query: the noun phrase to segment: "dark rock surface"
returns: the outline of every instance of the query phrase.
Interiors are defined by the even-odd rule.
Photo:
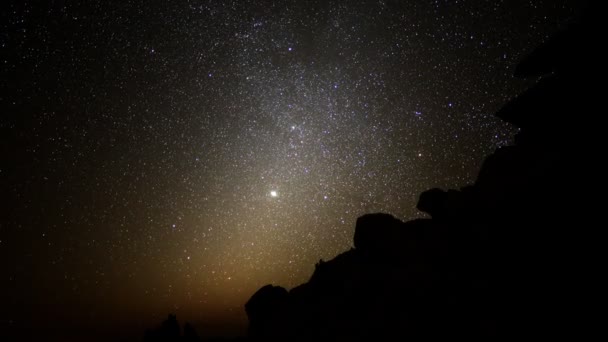
[[[600,110],[603,106],[602,86],[605,61],[599,47],[600,16],[592,10],[586,19],[551,39],[522,62],[515,73],[522,77],[542,77],[527,91],[507,104],[497,115],[520,128],[514,145],[498,149],[484,161],[475,183],[460,190],[431,189],[420,196],[418,207],[433,218],[403,222],[387,214],[370,214],[358,218],[354,239],[354,248],[329,261],[319,263],[310,281],[291,290],[266,286],[256,293],[246,305],[253,339],[362,341],[366,340],[462,338],[475,339],[580,339],[592,333],[597,318],[589,308],[595,306],[604,283],[600,272],[603,236],[600,226],[600,174],[605,175],[600,149]]]

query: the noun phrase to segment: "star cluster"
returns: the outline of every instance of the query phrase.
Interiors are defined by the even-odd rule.
[[[111,317],[115,321],[162,316],[170,311],[198,322],[244,322],[243,304],[256,289],[270,282],[291,288],[307,280],[319,258],[328,259],[351,247],[355,219],[366,212],[388,212],[404,220],[422,217],[415,207],[419,193],[432,187],[457,188],[472,182],[484,156],[509,142],[515,130],[493,117],[495,111],[527,85],[510,77],[517,61],[575,14],[571,1],[131,1],[114,2],[64,2],[3,4],[1,45],[2,101],[1,135],[3,159],[0,169],[3,202],[0,243],[5,309],[1,316],[3,327],[47,321],[49,317],[76,319],[84,325]]]

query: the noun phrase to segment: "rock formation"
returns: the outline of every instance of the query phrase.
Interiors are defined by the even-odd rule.
[[[404,223],[387,214],[366,215],[358,219],[354,239],[354,248],[329,261],[319,263],[310,281],[291,290],[266,285],[247,302],[251,338],[272,340],[364,340],[461,338],[474,339],[580,339],[591,333],[594,320],[588,307],[599,299],[601,247],[598,192],[601,170],[598,129],[603,86],[596,84],[603,81],[604,59],[599,47],[599,14],[592,10],[586,18],[550,40],[521,62],[515,73],[520,77],[542,77],[528,90],[507,104],[497,115],[520,128],[513,146],[500,148],[486,159],[474,184],[459,190],[432,189],[420,195],[418,208],[433,217]]]

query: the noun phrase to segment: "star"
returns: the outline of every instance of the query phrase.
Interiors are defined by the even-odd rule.
[[[473,181],[480,161],[499,146],[509,145],[516,131],[490,114],[521,89],[511,76],[515,56],[523,56],[573,13],[546,0],[533,8],[515,6],[508,17],[494,6],[478,6],[468,1],[459,6],[387,5],[379,12],[376,2],[330,2],[292,6],[291,2],[275,1],[271,7],[257,2],[211,1],[160,6],[127,0],[122,3],[107,1],[95,5],[93,24],[83,21],[79,5],[51,11],[33,4],[11,7],[11,24],[2,26],[11,43],[1,48],[8,81],[2,91],[3,103],[10,104],[12,114],[1,120],[0,126],[13,134],[0,134],[0,146],[17,146],[4,156],[0,178],[9,180],[7,195],[16,201],[15,212],[0,222],[15,226],[0,242],[7,255],[14,255],[6,272],[12,278],[15,303],[33,286],[41,293],[52,294],[47,302],[72,302],[74,307],[54,307],[49,319],[80,310],[71,288],[77,284],[89,295],[101,289],[110,295],[85,299],[87,304],[107,306],[109,314],[119,314],[123,295],[133,307],[150,304],[150,315],[164,314],[161,307],[170,302],[221,317],[229,307],[242,307],[254,289],[268,282],[292,288],[310,279],[311,260],[337,255],[351,246],[357,215],[381,210],[406,221],[420,217],[415,202],[421,192],[437,186],[454,187]],[[177,287],[172,295],[141,303],[141,284],[161,290],[171,282]],[[32,259],[49,262],[33,271],[36,284],[27,283],[28,277],[19,276]],[[195,301],[184,303],[181,295],[191,285],[201,290]],[[62,30],[73,25],[63,19],[78,16],[79,29],[64,35]],[[72,279],[70,286],[54,280],[56,273]],[[139,278],[127,284],[117,281],[129,273]],[[102,278],[91,269],[108,269],[112,276]],[[29,305],[15,305],[24,316],[34,309]],[[468,21],[475,19],[487,24],[471,29]],[[29,35],[45,31],[40,40]],[[63,262],[75,259],[89,261],[84,263]],[[33,244],[12,243],[32,239]],[[116,321],[132,319],[121,315]],[[512,37],[503,32],[520,32]]]

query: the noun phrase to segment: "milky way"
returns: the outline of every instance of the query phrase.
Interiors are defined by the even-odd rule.
[[[0,244],[5,302],[11,310],[2,311],[2,325],[27,325],[30,320],[44,321],[48,316],[93,321],[111,316],[122,322],[134,317],[161,317],[170,311],[194,321],[243,321],[243,304],[258,287],[270,283],[292,287],[308,280],[318,259],[328,259],[351,247],[355,219],[364,213],[384,211],[405,220],[423,216],[415,208],[419,193],[432,187],[457,188],[473,181],[484,156],[510,141],[514,130],[492,116],[497,109],[527,85],[510,77],[515,63],[574,14],[567,1],[162,1],[75,2],[35,5],[24,2],[2,5],[2,152],[5,157],[0,170],[3,206]]]

